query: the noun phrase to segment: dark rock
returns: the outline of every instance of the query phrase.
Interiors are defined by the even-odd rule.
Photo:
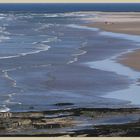
[[[57,106],[66,106],[75,105],[72,103],[58,103],[53,105]]]

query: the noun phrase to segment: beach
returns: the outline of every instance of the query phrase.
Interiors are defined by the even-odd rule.
[[[0,29],[2,34],[0,48],[1,46],[0,59],[0,82],[2,86],[0,86],[0,121],[1,127],[0,135],[3,136],[139,136],[139,128],[140,124],[139,119],[140,108],[139,97],[139,79],[140,75],[139,58],[139,37],[140,31],[139,26],[140,20],[140,16],[139,12],[121,12],[117,13],[113,12],[73,12],[71,13],[53,13],[49,14],[43,13],[13,13],[9,14],[5,13],[0,15],[2,19],[0,23],[1,27]]]
[[[99,28],[106,31],[120,33],[134,35],[140,35],[140,27],[139,29],[140,21],[140,14],[138,13],[130,12],[129,14],[127,13],[107,13],[99,14],[99,16],[98,17],[94,19],[94,23],[92,24],[86,25],[89,27]],[[139,50],[136,50],[136,51],[126,54],[119,58],[119,62],[138,71],[140,70],[140,65],[139,61],[140,57],[139,53],[140,54]],[[91,18],[90,20],[92,20]]]
[[[134,51],[133,53],[129,53],[126,55],[122,56],[119,60],[119,62],[129,67],[130,67],[135,70],[138,71],[140,70],[140,66],[139,68],[140,64],[139,62],[140,56],[140,51],[138,50]]]
[[[138,35],[140,35],[140,31],[139,27],[140,21],[140,15],[139,13],[131,12],[126,13],[124,12],[116,13],[110,12],[112,13],[102,12],[104,13],[97,12],[97,17],[93,18],[94,19],[90,18],[88,19],[93,21],[93,24],[88,24],[87,26],[100,28],[100,29],[112,32],[127,34]]]

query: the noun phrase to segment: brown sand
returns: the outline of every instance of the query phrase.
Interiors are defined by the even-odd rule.
[[[131,23],[127,22],[121,22],[115,23],[117,22],[113,23],[115,22],[97,22],[93,24],[88,24],[88,26],[92,27],[96,27],[101,29],[104,30],[112,32],[123,33],[127,34],[140,35],[140,22],[133,22],[135,23],[129,22]]]
[[[87,20],[92,21],[94,22],[92,23],[87,24],[87,26],[94,27],[96,27],[107,31],[123,33],[129,34],[140,35],[140,13],[132,13],[134,12],[127,13],[129,12],[123,13],[112,13],[114,12],[109,13],[103,12],[104,13],[100,12],[99,12],[95,18],[90,18]]]
[[[125,65],[134,69],[138,71],[140,71],[140,50],[137,50],[137,51],[130,53],[129,53],[125,55],[120,58],[119,62]]]
[[[121,33],[135,35],[140,35],[140,13],[99,13],[97,17],[93,19],[91,19],[89,20],[91,21],[93,20],[93,23],[87,24],[88,25],[86,26],[99,28],[106,31]],[[137,51],[124,55],[119,60],[119,62],[136,70],[140,71],[140,50],[137,50]]]

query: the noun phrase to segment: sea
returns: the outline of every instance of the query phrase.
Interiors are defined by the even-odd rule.
[[[3,3],[4,4],[0,4],[0,11],[3,12],[30,12],[45,13],[43,12],[52,13],[60,13],[69,12],[86,11],[96,11],[113,12],[140,12],[140,3],[33,3],[24,3],[20,4],[12,3],[7,4]]]
[[[105,32],[97,28],[86,27],[85,25],[91,22],[87,19],[93,18],[94,23],[94,18],[98,17],[100,12],[140,12],[140,3],[123,3],[93,4],[89,3],[81,4],[76,3],[68,4],[64,3],[60,4],[11,4],[0,4],[0,112],[20,112],[39,111],[54,110],[74,108],[118,108],[139,106],[138,95],[139,88],[135,84],[139,77],[139,73],[115,63],[114,59],[119,55],[133,49],[138,49],[140,46],[138,45],[140,38],[139,36],[133,36],[129,35]],[[136,94],[133,94],[133,99],[131,98],[133,90]],[[110,94],[116,97],[106,96]],[[129,93],[129,99],[127,93]]]

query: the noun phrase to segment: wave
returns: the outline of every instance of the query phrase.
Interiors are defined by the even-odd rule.
[[[7,99],[5,102],[6,105],[17,105],[15,104],[20,105],[23,103],[17,102],[11,102],[10,99]]]
[[[1,33],[0,38],[0,42],[3,42],[5,40],[9,40],[11,38],[8,36],[6,36],[11,34],[7,31],[6,32],[6,27],[2,27],[4,26],[0,27],[0,35]]]
[[[52,13],[46,14],[47,13],[43,14],[31,14],[32,17],[36,16],[49,18],[53,18],[57,17],[55,18],[60,17],[75,17],[75,16],[79,17],[83,17],[87,16],[83,13],[77,12],[70,12],[66,13],[56,13],[58,14],[54,13],[56,14]]]
[[[6,56],[0,57],[0,59],[8,59],[13,58],[20,57],[20,55],[14,55],[10,56]]]
[[[40,28],[35,29],[35,31],[38,31],[47,29],[52,26],[54,26],[54,24],[44,24],[39,27]]]
[[[68,61],[67,64],[71,64],[79,60],[78,59],[76,56],[74,59],[73,57],[73,60]]]
[[[87,13],[85,12],[67,12],[65,13],[51,14],[45,14],[42,16],[47,17],[51,17],[49,18],[53,17],[51,18],[56,17],[87,17]],[[90,13],[88,14],[92,14],[92,15],[94,14]]]
[[[76,57],[73,58],[73,60],[68,61],[67,64],[71,64],[77,61],[78,61],[78,56],[83,55],[87,53],[87,51],[81,51],[81,53],[73,54],[71,55]]]
[[[87,29],[85,30],[95,31],[99,31],[99,29],[98,28],[94,28],[80,25],[72,24],[68,24],[70,25],[65,25],[68,27],[80,29],[85,29],[83,30]]]
[[[35,54],[45,51],[46,51],[51,48],[50,46],[42,44],[43,45],[41,45],[35,49],[37,49],[37,50],[29,52],[24,53],[20,53],[16,55],[8,56],[6,56],[0,57],[0,59],[8,59],[20,57],[28,55]]]
[[[1,35],[0,38],[0,42],[1,42],[5,40],[9,40],[10,38],[11,37]]]
[[[84,51],[84,50],[80,52],[75,54],[72,54],[72,56],[78,56],[83,55],[87,53],[87,51]]]
[[[35,51],[24,53],[20,53],[19,57],[20,56],[24,56],[28,55],[35,54],[45,51],[46,51],[51,48],[51,47],[47,45],[43,45],[43,44],[37,48],[40,49]]]
[[[0,32],[1,34],[10,35],[10,34],[7,30],[6,32],[6,27],[0,27]]]
[[[57,17],[60,15],[58,14],[45,14],[42,16],[51,18],[52,16],[52,18]]]
[[[87,13],[91,15],[92,14],[93,16],[93,12],[84,12],[80,11],[82,12],[78,11],[80,12],[72,12],[58,13],[36,13],[38,14],[34,13],[29,13],[28,15],[22,14],[18,13],[20,14],[16,14],[16,17],[20,19],[22,19],[26,18],[26,19],[30,18],[39,17],[53,18],[57,17],[55,18],[60,17],[87,17]],[[9,17],[12,17],[12,14],[10,14]],[[4,16],[6,15],[2,15],[0,16]]]
[[[16,87],[16,82],[13,78],[9,76],[7,71],[6,70],[2,70],[3,73],[5,78],[11,81],[12,82],[12,86],[15,87]]]
[[[48,29],[52,27],[59,27],[61,25],[59,24],[55,24],[57,23],[52,24],[48,23],[49,24],[40,24],[40,27],[39,27],[33,30],[36,31],[43,31]]]
[[[10,108],[6,107],[6,105],[2,105],[4,106],[0,107],[0,112],[6,112],[10,111]]]
[[[48,40],[40,41],[36,41],[31,44],[35,45],[38,44],[42,44],[52,42],[62,41],[59,39],[57,38],[59,37],[53,37],[51,38],[46,39]]]
[[[6,18],[4,17],[0,17],[0,20]]]
[[[47,39],[49,40],[39,41],[37,41],[36,43],[36,41],[30,44],[37,45],[35,44],[47,43],[51,41],[52,40]]]
[[[8,98],[4,100],[2,104],[3,104],[2,108],[0,108],[0,112],[7,112],[11,109],[7,107],[7,105],[12,104],[19,104],[17,105],[22,104],[18,102],[14,102],[10,101],[14,98],[12,97],[16,95],[16,92],[12,93],[14,92],[10,93],[9,92],[7,96],[7,93],[4,93],[4,95]],[[14,88],[19,89],[21,90],[17,92],[17,93],[21,91],[22,91],[20,87],[17,86],[17,81],[10,76],[9,76],[8,72],[11,71],[12,71],[12,69],[10,70],[2,70],[3,76],[4,78],[8,80],[11,84],[10,88],[13,88],[16,89]]]

